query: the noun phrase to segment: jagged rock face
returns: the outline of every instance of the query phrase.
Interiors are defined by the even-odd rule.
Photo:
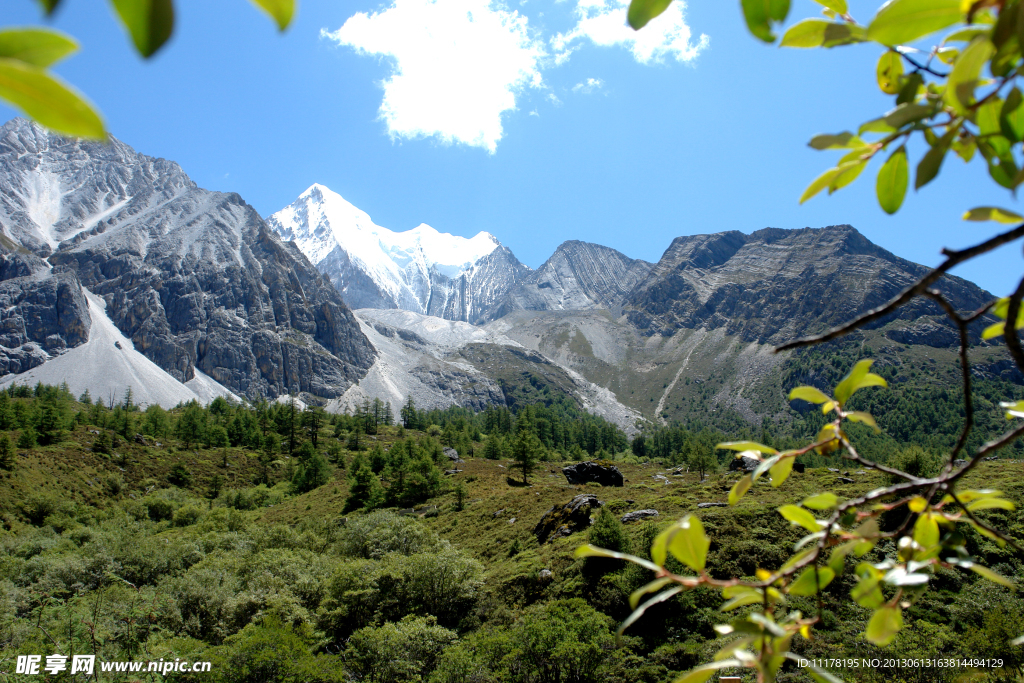
[[[424,224],[406,232],[395,232],[374,224],[369,216],[326,187],[314,184],[289,206],[267,218],[268,225],[285,240],[293,241],[317,268],[326,275],[351,308],[402,309],[448,319],[475,323],[484,319],[485,312],[497,306],[509,290],[520,282],[531,271],[491,235],[482,232],[470,239],[442,233]]]
[[[747,342],[776,343],[829,328],[884,303],[927,272],[925,267],[906,261],[871,243],[851,226],[834,226],[820,229],[785,230],[768,228],[746,235],[736,231],[676,238],[646,279],[629,292],[624,305],[630,321],[648,334],[672,335],[678,328],[721,328]],[[982,289],[958,277],[946,276],[936,285],[959,310],[974,310],[991,297]],[[936,313],[935,325],[947,326],[934,302],[918,299],[895,314],[901,320],[913,320]],[[891,318],[877,322],[876,327],[890,322]]]
[[[105,145],[61,138],[17,118],[0,128],[0,184],[5,188],[0,206],[0,227],[6,236],[45,257],[58,275],[44,275],[73,289],[78,282],[106,299],[108,315],[140,351],[180,382],[191,380],[196,367],[238,394],[253,398],[300,392],[327,397],[337,396],[365,374],[376,355],[337,292],[293,245],[284,244],[237,194],[213,193],[197,187],[175,163],[138,154],[116,139]]]
[[[41,260],[31,254],[0,254],[0,365],[0,375],[24,372],[45,362],[49,357],[86,341],[91,323],[87,302],[75,273],[69,270],[51,275]]]
[[[490,319],[488,312],[501,304],[511,289],[528,277],[531,271],[519,261],[508,248],[501,246],[479,260],[471,267],[453,279],[432,271],[432,293],[427,313],[444,319],[464,321],[478,324]]]
[[[624,297],[649,274],[652,265],[644,261],[631,259],[616,250],[595,244],[573,240],[562,243],[545,263],[509,292],[499,307],[488,313],[489,319],[497,319],[515,310],[579,310],[614,309],[621,305]]]

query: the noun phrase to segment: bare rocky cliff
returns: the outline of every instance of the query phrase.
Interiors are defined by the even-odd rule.
[[[84,342],[88,335],[88,311],[79,284],[104,298],[108,315],[139,351],[180,382],[190,381],[198,369],[234,392],[254,399],[301,391],[324,397],[338,396],[366,373],[376,355],[354,316],[331,285],[294,246],[282,242],[237,194],[201,190],[175,163],[142,155],[113,138],[107,145],[61,138],[19,118],[0,127],[0,228],[7,253],[0,271],[16,275],[0,282],[0,297],[14,306],[20,319],[8,316],[0,356],[7,354],[7,373],[25,370],[21,357],[44,359],[32,344],[51,354]],[[57,322],[29,323],[38,308],[55,307]]]
[[[583,310],[616,309],[633,287],[644,279],[653,266],[645,261],[632,259],[613,249],[596,244],[573,240],[562,243],[545,263],[508,292],[500,304],[487,314],[488,319],[494,320],[517,310]]]
[[[829,328],[886,302],[928,271],[924,266],[902,259],[870,242],[854,228],[845,225],[816,229],[786,230],[767,228],[748,235],[736,231],[676,238],[655,267],[625,298],[624,309],[631,323],[648,334],[673,335],[678,329],[721,328],[744,341],[774,344]],[[895,318],[925,326],[918,333],[896,332],[897,336],[910,334],[916,342],[944,346],[953,342],[937,304],[919,299],[899,310]],[[936,285],[959,310],[975,310],[992,296],[969,281],[949,275]],[[876,328],[891,322],[892,318],[878,322]]]

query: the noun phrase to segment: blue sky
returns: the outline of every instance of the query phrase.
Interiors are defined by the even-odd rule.
[[[964,247],[996,233],[995,223],[965,223],[958,218],[969,207],[994,204],[1024,212],[1017,201],[989,180],[981,163],[948,159],[937,181],[908,198],[896,217],[883,214],[874,197],[873,167],[848,189],[797,205],[803,187],[835,161],[835,153],[813,151],[805,145],[815,133],[845,131],[884,112],[891,104],[874,83],[877,48],[867,46],[807,51],[765,46],[746,33],[737,2],[675,2],[672,16],[632,37],[622,26],[615,0],[513,0],[489,6],[481,0],[301,0],[296,20],[284,35],[245,0],[179,0],[175,37],[154,59],[144,62],[135,53],[103,0],[65,0],[52,25],[76,36],[83,49],[57,70],[98,104],[112,133],[143,153],[175,160],[204,188],[238,192],[264,216],[284,207],[315,181],[327,185],[393,231],[424,224],[468,237],[483,229],[495,235],[525,263],[536,268],[566,239],[581,239],[611,246],[634,258],[657,261],[674,236],[722,231],[852,224],[873,241],[905,258],[934,266],[942,246]],[[1010,292],[1021,272],[1019,245],[955,271],[1000,295]],[[35,4],[22,0],[4,8],[6,24],[41,23]],[[819,6],[809,0],[794,0],[791,21],[816,14]],[[866,22],[879,2],[852,2],[852,15]],[[3,120],[16,114],[0,106]]]

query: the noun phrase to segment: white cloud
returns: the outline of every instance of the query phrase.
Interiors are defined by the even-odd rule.
[[[322,35],[365,54],[389,56],[395,61],[391,76],[383,82],[384,96],[380,111],[392,137],[414,138],[435,136],[444,141],[482,147],[493,153],[503,134],[501,114],[516,108],[516,97],[525,87],[542,88],[540,62],[546,55],[542,45],[529,36],[527,17],[492,5],[488,0],[393,0],[393,4],[381,12],[353,14],[338,31],[322,31]]]
[[[562,101],[553,93],[549,92],[546,97],[553,105],[557,107],[562,105]]]
[[[586,81],[577,84],[573,86],[572,91],[578,93],[589,94],[602,88],[604,84],[602,80],[598,78],[587,78]]]
[[[575,47],[571,43],[585,38],[600,46],[611,46],[620,45],[629,49],[638,63],[646,63],[661,60],[665,57],[672,57],[681,62],[692,61],[709,43],[709,37],[705,34],[693,43],[691,29],[685,22],[685,2],[678,0],[672,3],[664,13],[651,21],[641,31],[634,31],[626,22],[629,0],[578,0],[576,9],[577,25],[566,34],[558,34],[551,41],[555,54],[556,63],[564,62]]]

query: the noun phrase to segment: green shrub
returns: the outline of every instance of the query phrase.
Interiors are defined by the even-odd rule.
[[[146,497],[142,502],[146,509],[150,519],[157,522],[172,519],[176,508],[172,502],[163,498]]]
[[[177,527],[191,526],[199,521],[203,515],[203,510],[195,505],[186,505],[173,512],[173,525]]]
[[[400,683],[423,680],[431,674],[442,651],[458,639],[455,632],[438,626],[432,617],[409,617],[398,623],[389,623],[382,626],[365,628],[355,632],[349,640],[345,655],[346,666],[355,679],[367,683]]]
[[[341,531],[337,546],[338,552],[343,555],[371,559],[379,559],[390,553],[409,554],[428,551],[438,546],[439,542],[435,534],[418,521],[389,511],[376,511],[366,515],[349,518],[347,524]]]
[[[59,506],[59,501],[49,496],[38,494],[30,497],[22,506],[22,511],[29,522],[35,526],[42,526],[48,517],[56,512]]]

